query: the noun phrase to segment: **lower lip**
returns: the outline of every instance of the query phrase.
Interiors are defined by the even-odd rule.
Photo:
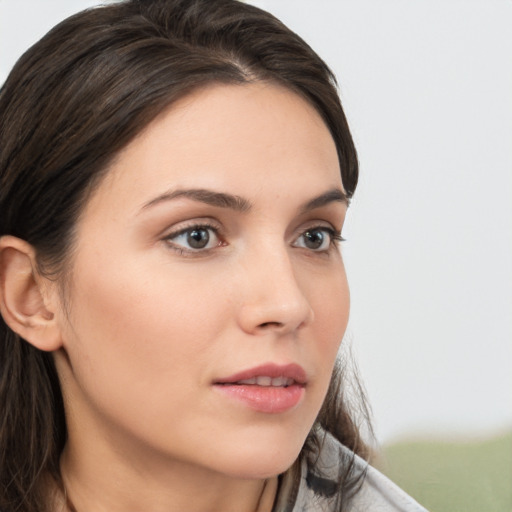
[[[227,396],[243,403],[250,408],[256,411],[266,413],[282,413],[290,410],[296,407],[301,401],[306,391],[303,386],[296,384],[286,387],[281,387],[250,385],[221,384],[214,387]]]

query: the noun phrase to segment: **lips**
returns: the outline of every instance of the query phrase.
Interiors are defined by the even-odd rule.
[[[215,384],[242,384],[266,386],[281,386],[290,385],[294,383],[301,385],[305,385],[307,381],[306,372],[302,367],[296,364],[283,365],[271,364],[267,364],[237,373],[226,378],[219,379]]]
[[[275,377],[273,378],[269,376],[260,376],[238,381],[234,384],[240,384],[255,385],[267,387],[269,386],[278,387],[287,387],[295,383],[293,379],[285,377]]]
[[[295,408],[301,401],[305,393],[307,377],[303,368],[295,364],[286,365],[266,364],[214,381],[214,388],[230,399],[234,399],[237,403],[259,412],[266,413],[282,413]]]

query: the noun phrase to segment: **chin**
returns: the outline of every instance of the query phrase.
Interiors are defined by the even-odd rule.
[[[290,468],[298,458],[305,441],[301,439],[296,442],[291,442],[289,438],[287,441],[262,443],[253,442],[234,450],[229,458],[224,458],[224,473],[229,474],[234,477],[249,479],[264,479],[276,476],[284,472]]]
[[[227,474],[235,478],[251,480],[261,480],[271,478],[280,475],[289,469],[297,459],[300,452],[293,458],[286,458],[276,457],[273,453],[269,453],[267,457],[261,455],[258,460],[254,459],[246,461],[245,464],[239,462],[233,467],[229,468]]]
[[[254,422],[250,427],[231,430],[228,436],[223,437],[221,444],[224,448],[224,461],[229,463],[234,473],[243,478],[256,478],[260,479],[272,477],[281,474],[287,470],[295,463],[299,456],[310,432],[316,416],[309,411],[303,411],[298,415],[293,415],[289,417],[275,418],[270,422]]]

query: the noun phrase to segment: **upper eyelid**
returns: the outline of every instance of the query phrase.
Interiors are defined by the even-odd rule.
[[[188,224],[175,228],[169,228],[165,230],[169,232],[163,237],[167,238],[171,236],[176,236],[187,231],[192,229],[205,228],[212,229],[218,232],[223,231],[223,227],[219,223],[208,221],[192,221]],[[292,231],[296,234],[302,234],[311,229],[325,229],[337,233],[341,232],[331,222],[327,221],[313,221],[306,226],[302,225]]]
[[[321,230],[327,231],[334,238],[338,238],[342,240],[344,240],[341,235],[341,230],[339,230],[332,226],[316,225],[318,226],[312,226],[308,228],[303,229],[299,232],[299,236],[301,236],[308,232],[308,231]]]
[[[162,230],[158,236],[161,239],[169,239],[173,237],[195,228],[206,228],[214,230],[217,236],[224,237],[230,231],[222,222],[215,218],[204,216],[206,217],[200,217],[188,219],[174,223]],[[341,235],[343,224],[338,228],[333,220],[324,218],[312,218],[314,219],[302,220],[297,223],[296,227],[291,229],[290,236],[294,238],[312,229],[324,229],[332,231],[334,234]]]
[[[165,229],[162,233],[162,238],[167,239],[172,237],[177,236],[189,230],[201,228],[205,228],[214,230],[217,234],[222,232],[222,228],[220,224],[210,219],[206,220],[192,220],[188,222],[186,221],[178,223],[178,226],[175,225],[171,227]]]
[[[314,220],[303,222],[294,230],[294,233],[303,233],[308,230],[315,229],[324,229],[331,230],[336,233],[341,233],[341,229],[336,227],[332,221],[326,220],[314,219]]]

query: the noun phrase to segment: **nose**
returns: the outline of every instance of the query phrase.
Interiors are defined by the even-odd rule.
[[[274,248],[264,253],[254,254],[249,263],[244,266],[244,274],[239,283],[242,296],[238,318],[240,327],[249,334],[260,335],[271,333],[282,335],[295,332],[311,323],[314,318],[314,312],[296,276],[297,272],[286,248],[278,251]]]

